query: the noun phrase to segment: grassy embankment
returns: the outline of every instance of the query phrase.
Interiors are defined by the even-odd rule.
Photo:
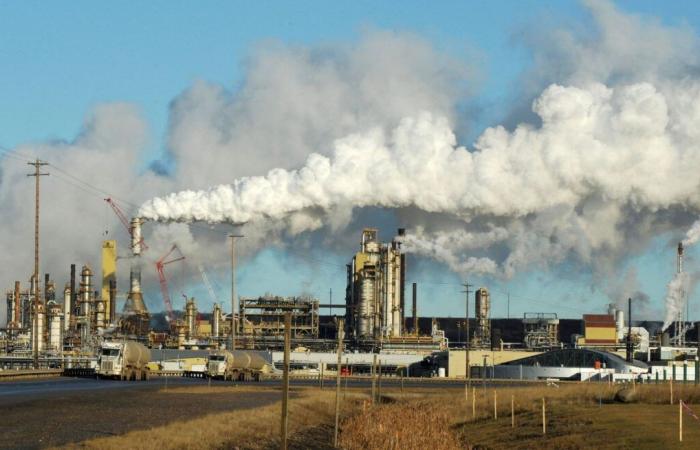
[[[700,412],[700,388],[675,386],[674,405],[670,404],[669,386],[636,386],[634,403],[621,404],[613,401],[619,386],[583,383],[553,386],[497,387],[498,419],[493,418],[494,389],[477,386],[465,399],[464,389],[421,389],[401,394],[397,388],[384,389],[382,405],[370,406],[366,389],[350,389],[344,405],[340,441],[341,447],[350,450],[384,449],[541,448],[695,448],[700,440],[700,423],[684,413],[684,443],[678,443],[678,398],[683,398],[695,412]],[[146,430],[134,431],[118,436],[89,440],[70,447],[110,449],[134,448],[183,449],[225,448],[256,449],[279,448],[280,403],[259,408],[211,414],[197,419],[176,422]],[[290,406],[290,448],[331,448],[335,393],[333,389],[296,388]],[[186,392],[196,395],[216,389],[223,395],[235,395],[236,388],[186,387],[165,392]],[[547,406],[547,434],[542,434],[542,398]],[[515,427],[511,428],[511,395],[514,399]],[[472,398],[474,394],[477,416],[472,418]]]

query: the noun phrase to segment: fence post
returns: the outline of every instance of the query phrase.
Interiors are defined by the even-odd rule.
[[[372,405],[374,405],[376,398],[376,372],[377,356],[378,355],[374,354],[371,372],[371,389]]]
[[[497,392],[498,391],[494,390],[494,420],[497,420]]]
[[[511,427],[513,428],[515,427],[514,412],[514,396],[512,393],[511,398]]]
[[[476,400],[475,402],[476,396],[476,388],[475,385],[472,389],[472,419],[475,419],[476,417]]]
[[[381,403],[381,398],[382,392],[381,394],[382,388],[382,362],[380,358],[378,361],[378,370],[379,368],[378,377],[378,382],[377,391],[378,403]]]
[[[683,401],[679,399],[679,442],[683,442],[683,422],[682,407]]]
[[[545,399],[543,396],[542,401],[542,431],[543,435],[546,435],[546,412]]]
[[[334,442],[334,447],[338,448],[338,432],[339,426],[340,404],[341,377],[342,367],[343,338],[344,330],[344,320],[341,318],[338,319],[338,340],[336,376],[336,394],[335,417]]]
[[[670,386],[670,404],[672,404],[674,403],[673,398],[673,379],[671,379],[669,384]]]

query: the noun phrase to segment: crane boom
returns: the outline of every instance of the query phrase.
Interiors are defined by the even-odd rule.
[[[198,265],[198,269],[201,275],[203,281],[208,291],[211,298],[214,303],[219,303],[218,299],[216,296],[212,286],[206,273],[202,265]]]
[[[126,229],[128,234],[133,237],[133,231],[131,227],[128,219],[121,209],[112,198],[105,198],[104,200],[108,203],[115,213],[123,225]],[[148,249],[143,238],[141,238],[140,242],[142,250],[146,250]]]
[[[175,319],[171,300],[166,277],[164,271],[164,267],[169,264],[186,259],[175,243],[173,245],[169,251],[155,263],[157,271],[164,303],[169,322],[173,322]],[[181,256],[177,258],[166,260],[175,250],[179,251]]]

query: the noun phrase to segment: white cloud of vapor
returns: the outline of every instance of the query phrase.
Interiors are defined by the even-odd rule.
[[[0,263],[11,269],[0,273],[0,283],[8,288],[17,277],[26,284],[33,267],[32,238],[33,190],[25,175],[29,167],[24,156],[50,161],[51,176],[43,179],[41,271],[51,272],[60,289],[68,279],[69,263],[89,263],[99,274],[99,250],[106,228],[111,232],[105,237],[118,237],[122,256],[129,252],[125,234],[95,186],[117,198],[140,204],[151,196],[182,188],[230,181],[232,177],[263,173],[275,167],[294,167],[302,163],[309,153],[330,151],[334,140],[367,125],[394,127],[401,118],[419,110],[431,110],[453,119],[455,101],[464,97],[473,73],[466,63],[440,52],[424,39],[410,34],[377,31],[364,34],[356,44],[307,48],[265,43],[253,51],[247,63],[245,77],[239,88],[232,92],[219,85],[198,81],[171,102],[167,146],[173,169],[170,174],[160,175],[142,168],[148,157],[148,130],[135,105],[108,104],[97,107],[89,116],[78,137],[71,142],[30,143],[21,146],[0,161],[0,208],[6,218]],[[212,232],[178,223],[167,227],[146,225],[144,232],[150,250],[144,254],[143,277],[151,309],[162,310],[153,263],[176,242],[183,249],[191,283],[200,283],[196,267],[201,262],[213,273],[229,264],[224,237],[231,228]],[[286,223],[244,228],[246,237],[239,246],[242,257],[265,245],[280,243],[287,226],[293,232],[322,224],[316,217],[302,211],[290,216]],[[119,288],[127,289],[128,259],[119,259]],[[347,224],[351,216],[338,209],[330,219],[339,230]],[[173,282],[180,285],[181,270],[168,266]],[[121,203],[128,215],[135,212],[127,203]],[[5,307],[0,308],[0,323],[4,323]],[[74,174],[89,186],[65,174]]]
[[[658,233],[685,229],[700,210],[698,190],[700,101],[697,38],[689,29],[668,27],[647,18],[622,13],[606,1],[586,2],[596,29],[591,33],[547,29],[545,41],[537,31],[527,34],[534,64],[524,84],[534,121],[520,120],[516,127],[493,126],[485,130],[470,148],[458,144],[454,130],[459,119],[456,106],[468,91],[474,73],[466,63],[441,53],[420,37],[379,31],[367,34],[357,44],[306,48],[266,44],[251,54],[241,86],[233,91],[212,83],[196,82],[171,103],[167,148],[174,167],[168,176],[140,170],[147,141],[146,127],[131,106],[113,105],[99,107],[74,143],[23,146],[20,151],[41,157],[120,197],[142,204],[139,213],[153,220],[246,223],[242,250],[250,252],[304,234],[337,233],[352,225],[358,211],[377,207],[391,209],[410,230],[405,243],[408,250],[443,262],[453,271],[505,276],[570,260],[603,271],[631,252],[640,250]],[[57,183],[45,199],[45,238],[43,247],[44,267],[65,271],[69,262],[96,261],[105,216],[112,229],[118,228],[99,198],[90,203],[73,186]],[[2,262],[19,274],[31,272],[30,191],[15,187],[25,182],[26,165],[6,158],[1,161],[0,209],[13,220],[4,236]],[[150,223],[145,240],[154,242],[151,260],[165,252],[173,239],[197,255],[205,255],[210,268],[227,264],[223,234],[206,233],[179,223],[164,229]],[[0,281],[7,287],[16,275],[2,273]]]

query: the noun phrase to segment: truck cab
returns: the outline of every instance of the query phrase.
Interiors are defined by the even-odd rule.
[[[226,365],[227,354],[224,352],[213,352],[208,355],[207,366],[207,375],[212,378],[226,378],[227,364]]]
[[[98,361],[98,375],[105,377],[120,377],[122,374],[123,357],[122,359],[123,344],[116,342],[104,342],[100,349]]]

